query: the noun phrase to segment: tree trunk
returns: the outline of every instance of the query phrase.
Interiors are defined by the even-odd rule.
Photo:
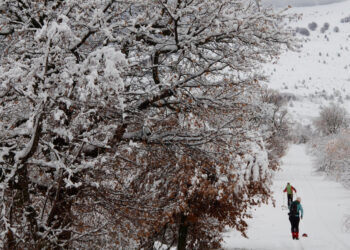
[[[15,249],[16,245],[16,242],[14,238],[13,233],[10,228],[9,230],[8,228],[7,236],[7,240],[5,245],[4,243],[4,249],[7,250]]]
[[[183,214],[181,214],[181,220],[179,228],[178,239],[178,250],[185,250],[186,248],[186,242],[188,230],[188,226],[186,222],[187,216],[186,216]]]

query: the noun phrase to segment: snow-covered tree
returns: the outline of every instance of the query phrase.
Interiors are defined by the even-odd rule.
[[[323,171],[329,176],[340,182],[344,183],[346,186],[350,186],[350,170],[349,166],[350,162],[350,134],[349,130],[341,130],[339,133],[330,135],[325,137],[317,137],[312,140],[310,144],[310,150],[316,158],[315,163],[316,167],[321,171]]]
[[[270,110],[270,112],[266,112],[266,116],[263,120],[264,123],[263,128],[263,133],[265,137],[269,159],[269,164],[272,166],[278,167],[280,163],[280,159],[285,153],[288,147],[289,142],[292,141],[291,130],[290,132],[291,123],[288,117],[288,113],[286,107],[288,101],[288,97],[285,97],[277,91],[268,89],[263,91],[262,92],[262,101],[270,107],[265,110]]]
[[[283,15],[261,7],[256,1],[230,0],[100,0],[50,1],[2,0],[0,8],[1,45],[0,88],[0,155],[1,241],[6,249],[57,249],[68,248],[81,249],[152,248],[155,244],[176,245],[181,249],[217,248],[221,239],[220,233],[226,224],[244,233],[247,225],[244,221],[250,206],[267,201],[271,173],[262,125],[273,110],[273,104],[265,104],[261,97],[262,88],[259,82],[266,79],[259,71],[261,64],[275,58],[283,46],[292,47],[291,32],[283,27]]]
[[[328,135],[335,134],[339,133],[341,129],[343,129],[348,128],[349,124],[349,117],[348,113],[345,108],[342,107],[333,103],[328,106],[322,108],[320,112],[319,117],[315,119],[314,124],[316,128],[321,135]]]

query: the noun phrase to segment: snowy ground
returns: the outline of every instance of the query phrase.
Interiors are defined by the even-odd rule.
[[[253,218],[249,222],[248,239],[244,238],[237,232],[229,232],[225,234],[224,249],[252,249],[281,250],[285,249],[346,250],[350,249],[350,232],[346,232],[343,227],[344,216],[350,213],[350,192],[344,188],[341,184],[327,180],[318,173],[315,173],[310,156],[306,154],[304,145],[293,145],[283,160],[283,169],[276,174],[273,188],[274,194],[273,196],[276,201],[276,206],[269,204],[256,209],[253,213]],[[287,210],[282,209],[282,205],[286,203],[286,197],[282,192],[287,182],[291,182],[297,190],[299,195],[302,199],[302,203],[304,210],[304,218],[300,223],[300,234],[307,233],[309,237],[307,238],[303,237],[298,241],[291,239],[290,226],[287,214]]]

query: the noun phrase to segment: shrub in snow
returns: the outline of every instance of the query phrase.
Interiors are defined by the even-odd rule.
[[[285,103],[292,101],[296,101],[297,99],[296,95],[292,93],[282,93],[278,94],[282,96],[281,97],[285,100]]]
[[[342,129],[348,128],[349,124],[349,120],[348,113],[345,108],[335,104],[331,104],[331,105],[322,108],[320,112],[319,117],[314,120],[314,124],[317,129],[317,130],[321,135],[325,135],[336,134]]]
[[[350,231],[350,214],[346,214],[344,215],[343,228],[343,232],[345,232],[349,233]],[[350,186],[348,185],[347,185],[348,187]]]
[[[313,31],[315,31],[317,27],[317,23],[316,22],[312,22],[308,24],[308,28]]]
[[[344,102],[342,96],[339,96],[338,99],[338,103],[343,104]]]
[[[341,23],[349,23],[350,21],[350,16],[346,17],[345,17],[340,20]]]
[[[285,111],[280,106],[279,98],[268,101],[262,97],[265,90],[258,82],[266,78],[257,70],[269,58],[277,58],[283,47],[293,48],[294,40],[290,35],[291,31],[282,25],[284,16],[252,4],[247,5],[245,0],[143,1],[85,0],[63,1],[24,1],[4,0],[6,7],[0,11],[1,42],[8,46],[0,60],[0,211],[0,248],[9,249],[152,249],[154,245],[190,249],[219,249],[223,227],[230,226],[245,234],[250,207],[268,201],[272,174],[285,147],[287,128]]]
[[[334,95],[340,97],[342,93],[337,89],[333,88],[333,91]]]
[[[331,177],[338,181],[342,182],[348,186],[350,185],[350,168],[348,167],[350,163],[350,131],[345,129],[336,134],[333,134],[325,137],[317,138],[313,139],[310,145],[311,152],[313,153],[316,158],[316,165],[320,171],[324,171]]]
[[[306,28],[298,28],[300,27],[296,28],[296,32],[300,34],[305,36],[309,36],[310,34],[309,30]]]
[[[340,31],[338,26],[335,26],[333,30],[334,32],[338,33]]]
[[[313,133],[310,125],[306,125],[306,126],[299,123],[294,123],[291,130],[291,136],[293,143],[299,144],[303,144],[309,142],[312,137],[312,135]]]
[[[323,33],[328,30],[330,26],[329,23],[326,22],[326,24],[325,22],[321,29],[321,33]]]

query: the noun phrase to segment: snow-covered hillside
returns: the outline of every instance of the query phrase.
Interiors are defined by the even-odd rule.
[[[283,160],[282,171],[276,174],[273,188],[276,207],[271,204],[252,210],[253,219],[249,220],[248,239],[243,238],[238,232],[228,232],[225,236],[225,248],[230,249],[322,249],[326,250],[335,249],[350,249],[350,233],[344,229],[344,221],[349,218],[350,210],[350,192],[344,188],[341,184],[330,181],[315,172],[312,162],[312,156],[305,154],[305,146],[293,146]],[[280,60],[275,64],[268,66],[266,71],[270,76],[269,87],[277,90],[292,97],[288,108],[293,120],[305,124],[312,124],[313,119],[318,115],[321,107],[332,102],[336,103],[350,112],[350,0],[331,4],[308,7],[300,7],[289,9],[290,13],[300,13],[302,18],[290,24],[296,28],[296,35],[304,41],[299,52],[287,52],[281,55]],[[291,240],[290,225],[286,210],[282,210],[281,206],[287,202],[282,191],[288,181],[294,184],[302,198],[305,215],[300,224],[300,232],[309,234],[309,238],[302,238],[299,242]]]
[[[271,76],[270,80],[269,87],[279,90],[284,93],[289,93],[295,95],[296,99],[290,106],[290,111],[295,119],[304,124],[309,124],[312,118],[318,115],[319,107],[330,102],[340,103],[350,111],[350,1],[310,7],[291,8],[290,12],[303,14],[301,19],[291,24],[294,27],[299,28],[296,35],[304,40],[302,47],[299,52],[288,52],[282,55],[277,64],[271,66],[267,70]]]
[[[306,6],[310,6],[321,5],[339,2],[344,1],[345,0],[262,0],[262,2],[264,5],[277,7],[285,7],[289,5],[295,7]]]

